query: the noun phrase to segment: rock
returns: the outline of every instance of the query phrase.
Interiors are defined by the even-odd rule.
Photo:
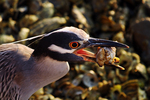
[[[140,20],[138,20],[134,23],[136,24],[133,24],[130,28],[130,35],[132,35],[131,40],[132,41],[136,51],[138,51],[141,56],[142,60],[147,64],[150,65],[150,60],[149,62],[150,56],[150,18],[144,18]]]

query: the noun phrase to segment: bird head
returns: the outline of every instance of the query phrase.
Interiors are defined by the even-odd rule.
[[[44,56],[48,56],[53,59],[55,60],[62,61],[74,62],[83,61],[89,61],[94,62],[95,60],[95,54],[86,50],[85,49],[85,48],[92,47],[125,47],[127,48],[128,46],[124,44],[113,41],[102,39],[93,38],[89,37],[89,35],[84,31],[80,29],[73,27],[64,27],[66,28],[59,29],[50,33],[45,35],[40,41],[38,45],[38,46],[33,53],[33,56],[43,57]]]

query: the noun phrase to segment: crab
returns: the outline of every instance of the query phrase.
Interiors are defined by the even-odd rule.
[[[104,65],[108,65],[116,67],[122,70],[124,70],[126,69],[121,66],[116,64],[119,63],[120,59],[117,57],[116,56],[116,48],[114,47],[98,47],[98,50],[96,54],[96,61],[97,63],[100,67]]]

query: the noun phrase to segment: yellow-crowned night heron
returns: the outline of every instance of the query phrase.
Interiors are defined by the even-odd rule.
[[[36,49],[34,50],[24,45],[18,44],[12,44],[14,43],[0,45],[0,100],[26,100],[36,91],[40,88],[63,77],[69,70],[69,67],[68,62],[89,61],[94,61],[94,57],[95,55],[91,53],[84,50],[84,48],[98,46],[124,47],[128,47],[126,45],[108,40],[91,38],[91,37],[82,30],[74,27],[66,27],[52,32],[43,36],[44,37],[40,40],[38,45]]]

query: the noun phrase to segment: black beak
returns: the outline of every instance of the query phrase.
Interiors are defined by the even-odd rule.
[[[128,48],[130,47],[124,44],[109,40],[102,39],[90,38],[89,40],[84,42],[78,49],[78,51],[77,49],[74,53],[79,56],[81,56],[84,60],[85,61],[95,62],[99,64],[97,61],[96,54],[95,52],[95,54],[88,51],[83,48],[94,47],[117,47]],[[118,65],[112,63],[111,65],[112,65],[123,70],[124,70],[124,68]]]
[[[117,47],[128,48],[130,47],[125,44],[114,41],[102,39],[92,38],[91,38],[83,44],[80,48],[94,47]]]

